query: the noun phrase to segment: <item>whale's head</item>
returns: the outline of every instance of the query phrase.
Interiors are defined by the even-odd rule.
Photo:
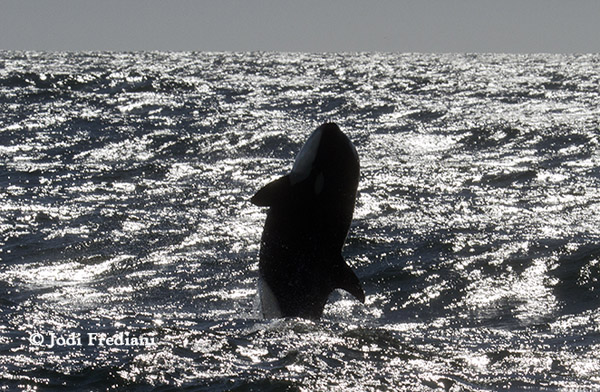
[[[353,210],[359,176],[359,161],[357,151],[349,139],[339,128],[335,123],[326,123],[317,128],[311,135],[301,149],[296,158],[291,172],[287,175],[266,185],[252,197],[251,202],[259,206],[273,206],[293,199],[297,201],[303,198],[308,202],[315,202],[317,198],[323,198],[337,200],[347,209],[351,212]],[[301,198],[293,198],[291,194],[302,194]]]
[[[359,163],[357,151],[349,139],[340,129],[335,123],[326,123],[317,128],[308,139],[296,157],[293,167],[289,175],[292,185],[303,181],[315,173],[322,176],[324,181],[336,182],[349,181],[353,183],[358,181],[359,167]]]

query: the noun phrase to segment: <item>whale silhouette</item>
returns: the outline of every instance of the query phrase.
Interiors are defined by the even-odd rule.
[[[319,319],[330,294],[335,289],[345,290],[364,303],[365,295],[358,278],[342,257],[341,252],[351,223],[359,178],[359,161],[356,149],[335,123],[326,123],[316,129],[299,152],[290,173],[264,186],[250,200],[256,205],[269,207],[261,240],[259,263],[259,287],[260,309],[264,318],[299,317],[310,319]]]

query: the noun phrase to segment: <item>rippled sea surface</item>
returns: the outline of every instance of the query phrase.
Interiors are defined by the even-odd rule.
[[[463,55],[224,53],[0,53],[0,384],[9,389],[161,390],[238,391],[375,391],[600,390],[600,55]],[[365,306],[343,292],[332,293],[321,322],[296,319],[260,320],[255,304],[259,241],[266,212],[248,201],[262,185],[290,171],[294,157],[313,129],[325,121],[335,121],[355,144],[361,158],[361,176],[354,220],[343,253],[364,286],[367,297]],[[149,344],[100,343],[89,335],[148,339]]]

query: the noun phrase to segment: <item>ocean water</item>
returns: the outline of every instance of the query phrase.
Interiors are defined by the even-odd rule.
[[[563,391],[600,390],[600,55],[482,55],[237,53],[64,53],[0,52],[0,390],[275,391],[483,391],[502,390]],[[259,242],[266,211],[248,201],[262,185],[288,172],[301,145],[319,124],[334,120],[354,143],[361,159],[361,175],[354,219],[343,253],[362,283],[367,296],[364,306],[342,291],[333,293],[319,322],[296,319],[261,320],[256,307]]]

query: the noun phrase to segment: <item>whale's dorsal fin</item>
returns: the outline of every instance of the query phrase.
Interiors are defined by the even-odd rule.
[[[287,198],[291,191],[291,186],[289,174],[269,183],[262,188],[252,197],[250,201],[257,206],[271,206],[276,204],[277,200],[283,200]]]
[[[342,289],[348,292],[361,302],[364,303],[365,301],[365,295],[358,278],[350,267],[346,263],[342,256],[340,254],[338,263],[336,266],[333,279],[334,279],[333,283],[334,289]]]

